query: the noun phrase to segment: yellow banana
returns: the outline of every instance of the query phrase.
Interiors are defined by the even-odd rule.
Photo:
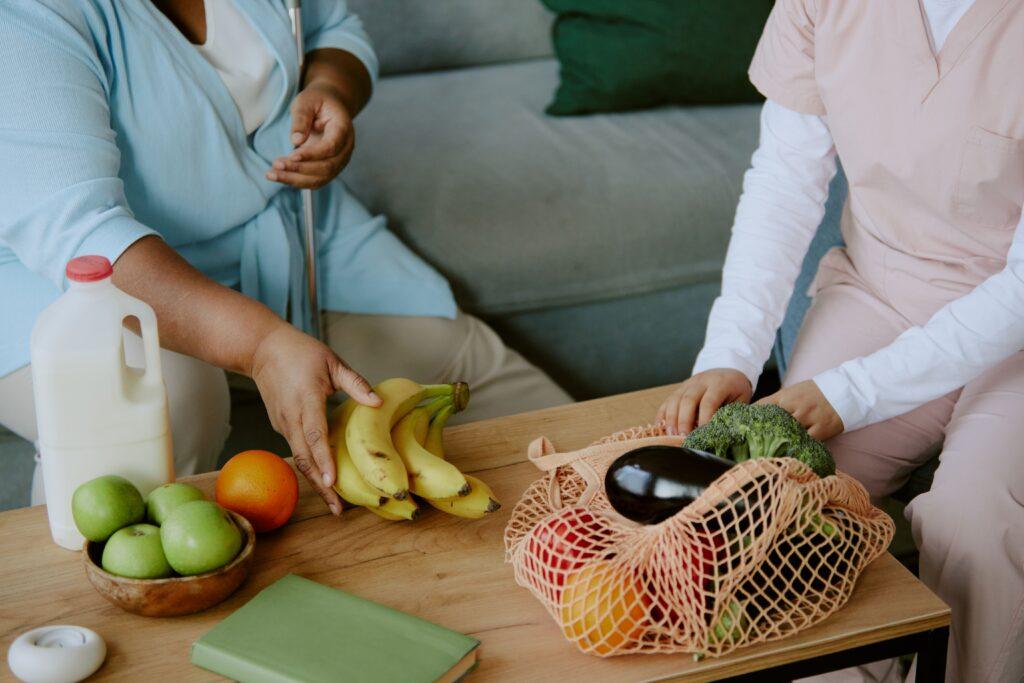
[[[408,379],[394,378],[382,382],[373,389],[384,401],[380,407],[374,408],[356,404],[345,426],[345,438],[351,458],[361,476],[371,486],[386,495],[397,500],[404,499],[408,494],[408,474],[391,440],[391,429],[395,423],[424,399],[437,396],[452,395],[457,404],[466,402],[469,388],[463,383],[435,385],[421,385]]]
[[[445,404],[452,405],[445,399],[439,399],[428,406],[414,409],[399,421],[392,431],[392,440],[408,472],[410,490],[417,495],[426,498],[445,498],[468,495],[470,487],[462,473],[453,465],[427,451],[416,437],[418,431],[425,434],[430,416]]]
[[[436,399],[426,406],[422,406],[408,414],[398,422],[392,430],[392,439],[395,440],[395,433],[405,420],[409,419],[412,412],[422,411],[417,418],[413,420],[413,438],[415,442],[422,445],[426,438],[429,427],[431,413],[437,412],[438,406],[451,405],[451,401],[445,397],[444,398]]]
[[[390,498],[382,505],[378,507],[367,507],[367,509],[381,517],[393,521],[410,520],[414,520],[420,515],[421,511],[415,502],[410,496],[402,500],[397,500]]]
[[[466,496],[443,499],[427,499],[428,503],[437,509],[455,515],[475,519],[500,509],[500,504],[487,484],[467,473],[465,477],[471,488],[470,493]],[[434,455],[443,459],[445,456],[443,444],[443,431],[448,418],[457,411],[454,405],[450,407],[443,407],[431,421],[425,441],[425,448]]]
[[[376,507],[384,504],[388,498],[366,483],[357,471],[349,453],[344,436],[344,428],[357,404],[354,400],[349,399],[333,412],[330,420],[329,441],[333,446],[336,464],[336,479],[333,488],[347,503],[359,506]]]
[[[366,509],[372,512],[382,518],[391,521],[406,521],[406,518],[400,516],[387,511],[379,507],[367,507]]]
[[[443,443],[443,431],[446,423],[449,418],[455,412],[453,404],[441,408],[431,421],[425,438],[422,442],[427,451],[442,459],[446,459]]]
[[[437,509],[450,514],[471,519],[477,519],[497,510],[501,507],[490,488],[481,480],[466,473],[465,477],[471,488],[469,494],[465,496],[442,499],[427,499],[428,503]]]

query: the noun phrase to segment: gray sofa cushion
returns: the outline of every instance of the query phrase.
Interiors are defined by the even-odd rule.
[[[555,119],[541,113],[557,81],[557,63],[551,59],[537,61],[383,79],[368,110],[357,119],[357,151],[344,179],[372,211],[388,214],[392,229],[451,279],[462,306],[481,314],[498,315],[646,293],[692,283],[717,282],[742,179],[757,138],[757,105],[672,108],[625,114]]]
[[[449,68],[550,56],[552,52],[550,33],[553,16],[536,0],[348,0],[349,9],[360,16],[377,49],[383,74],[389,74]]]
[[[488,319],[505,341],[543,369],[577,399],[582,400],[677,382],[688,376],[703,341],[709,309],[719,290],[719,282],[685,286],[613,300],[543,310]]]

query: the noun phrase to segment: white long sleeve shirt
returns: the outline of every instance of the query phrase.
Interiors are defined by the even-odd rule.
[[[722,293],[712,308],[705,344],[693,372],[724,367],[739,369],[754,385],[769,354],[803,258],[823,215],[829,182],[836,170],[836,153],[825,117],[799,114],[769,100],[761,114],[761,140],[745,178],[723,273]],[[819,374],[814,380],[850,431],[903,413],[961,386],[1024,347],[1024,215],[1007,256],[1006,267],[967,294],[942,307],[925,325],[910,328],[887,347]],[[973,0],[922,0],[932,45],[936,52]]]

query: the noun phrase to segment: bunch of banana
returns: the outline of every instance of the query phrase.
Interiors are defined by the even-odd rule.
[[[334,488],[344,500],[353,505],[365,507],[383,518],[393,520],[413,520],[420,514],[420,509],[410,492],[436,508],[457,516],[478,518],[501,507],[490,490],[480,479],[462,473],[445,459],[442,438],[443,429],[449,417],[465,408],[469,399],[469,388],[465,383],[422,385],[406,379],[396,378],[379,383],[374,389],[384,402],[376,409],[361,405],[350,399],[336,409],[330,419],[329,441],[335,452],[337,472]]]

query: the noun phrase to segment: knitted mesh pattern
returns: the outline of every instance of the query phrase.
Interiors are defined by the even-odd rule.
[[[657,525],[637,525],[613,511],[602,488],[605,470],[622,453],[647,444],[681,445],[682,438],[666,436],[659,427],[640,427],[608,436],[580,451],[560,453],[543,437],[530,445],[530,459],[547,473],[528,488],[514,509],[505,532],[506,560],[513,565],[516,581],[539,599],[567,638],[583,652],[603,657],[631,653],[691,653],[716,657],[746,645],[778,639],[818,623],[846,603],[863,568],[887,549],[895,530],[890,517],[872,505],[862,485],[844,473],[821,479],[796,459],[752,459],[730,469],[689,506]]]

